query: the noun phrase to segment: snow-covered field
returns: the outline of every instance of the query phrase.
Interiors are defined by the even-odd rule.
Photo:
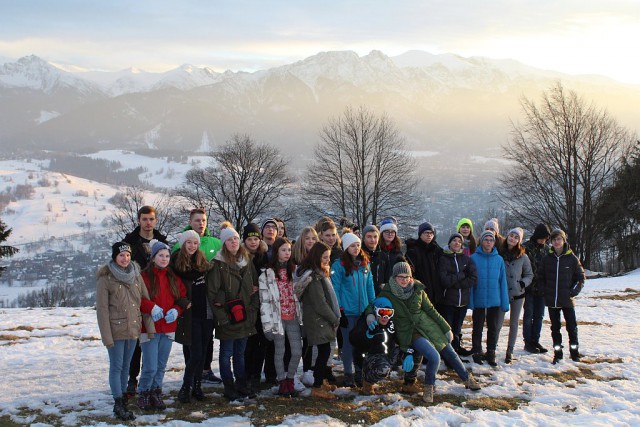
[[[499,345],[501,358],[498,368],[469,364],[484,386],[478,393],[467,392],[461,384],[440,372],[436,394],[464,395],[468,402],[460,406],[445,402],[426,407],[413,404],[396,393],[373,397],[356,397],[352,402],[362,406],[375,400],[394,409],[398,413],[379,422],[380,426],[435,425],[490,425],[494,426],[553,425],[582,425],[619,426],[640,425],[640,371],[637,321],[640,315],[640,269],[621,277],[589,280],[577,301],[581,350],[586,355],[582,362],[576,363],[567,359],[557,366],[551,365],[551,356],[524,354],[520,339],[515,354],[517,360],[509,367],[502,362],[507,330],[503,328]],[[0,309],[0,371],[3,377],[0,387],[0,418],[32,425],[36,413],[44,414],[49,421],[38,425],[84,425],[94,418],[111,419],[112,402],[107,381],[108,361],[107,352],[100,342],[93,308],[58,308],[54,309]],[[296,413],[296,400],[309,399],[308,390],[290,404],[290,415],[281,425],[345,425],[338,420]],[[181,348],[176,343],[171,355],[164,389],[174,392],[180,387],[183,364]],[[519,403],[516,409],[500,411],[474,409],[468,404],[474,398],[515,398]],[[193,423],[185,421],[167,421],[177,404],[169,399],[169,409],[163,414],[138,415],[135,424],[185,426]],[[205,419],[192,425],[249,425],[251,413],[242,416]],[[549,328],[545,322],[542,343],[551,348]],[[258,405],[274,398],[268,390],[258,395]],[[346,397],[355,391],[340,388],[336,393]],[[204,392],[220,394],[221,388],[210,386]]]

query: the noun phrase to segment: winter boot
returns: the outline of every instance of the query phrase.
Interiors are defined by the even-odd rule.
[[[287,387],[290,397],[296,397],[298,396],[298,392],[295,387],[295,380],[292,378],[286,378],[287,383]]]
[[[185,403],[185,404],[190,402],[190,387],[187,383],[183,383],[177,395],[178,399],[181,403]]]
[[[475,363],[481,365],[483,365],[483,360],[484,358],[481,352],[475,352],[474,354],[473,352],[472,358]]]
[[[325,370],[325,379],[331,384],[335,384],[337,383],[337,379],[336,378],[332,371],[331,367],[327,366],[327,367]]]
[[[577,362],[580,361],[581,357],[582,357],[579,352],[579,348],[577,344],[571,344],[570,347],[570,357],[572,360]]]
[[[131,379],[129,379],[128,382],[126,392],[128,396],[132,397],[136,395],[137,387],[137,382],[135,378]]]
[[[355,387],[354,375],[352,374],[344,374],[344,387],[347,387],[351,388]]]
[[[504,361],[506,364],[510,364],[512,361],[513,360],[512,355],[512,351],[508,350],[507,350]]]
[[[409,381],[405,380],[402,386],[401,387],[401,392],[407,394],[412,394],[410,395],[416,394],[422,391],[423,391],[423,389],[419,383],[414,379]]]
[[[540,351],[536,345],[536,343],[534,342],[525,340],[525,344],[524,349],[526,352],[535,354],[540,353]]]
[[[489,365],[493,367],[497,366],[495,350],[488,350],[486,353],[485,359],[486,359]]]
[[[559,363],[563,358],[563,353],[562,346],[560,345],[554,345],[554,355],[553,362],[551,363],[555,364]]]
[[[308,370],[304,372],[302,376],[301,381],[305,386],[309,387],[313,386],[314,380],[313,374],[313,370]]]
[[[251,389],[247,387],[247,383],[245,378],[237,378],[235,384],[236,390],[240,395],[242,397],[251,398],[249,399],[257,397],[256,393],[251,390]]]
[[[290,394],[288,388],[288,382],[286,378],[284,379],[279,381],[279,388],[277,393],[279,396],[286,397],[290,397]]]
[[[464,382],[465,388],[469,389],[473,391],[477,391],[481,389],[481,387],[479,383],[474,377],[471,372],[466,380]]]
[[[548,351],[548,349],[542,346],[539,342],[535,342],[534,344],[537,349],[539,353],[547,353]]]
[[[230,401],[241,399],[241,395],[236,391],[233,380],[223,380],[224,387],[224,391],[223,393],[224,397],[228,399]]]
[[[139,408],[146,411],[152,409],[151,401],[150,400],[151,392],[148,390],[144,391],[142,391],[138,393],[138,399],[137,403]]]
[[[155,408],[160,410],[164,410],[167,407],[162,397],[162,392],[161,388],[158,387],[151,390],[150,401],[151,405]]]
[[[312,386],[311,396],[314,397],[325,400],[336,400],[338,397],[331,392],[331,387],[336,387],[327,383],[323,383],[320,387]]]
[[[358,387],[362,387],[363,386],[362,375],[362,369],[360,369],[356,367],[355,369],[354,378],[355,385]]]
[[[426,403],[433,403],[434,399],[434,393],[435,389],[434,385],[426,384],[424,386],[422,400]]]
[[[194,380],[193,386],[191,394],[195,399],[199,401],[203,401],[205,400],[205,396],[202,389],[202,384],[201,380]]]
[[[115,401],[113,411],[115,416],[120,420],[125,421],[134,420],[135,418],[132,412],[127,410],[122,397],[118,398],[115,398]]]
[[[375,395],[376,391],[375,384],[367,382],[364,378],[362,384],[361,394],[366,395]]]
[[[473,351],[469,349],[465,349],[462,345],[462,335],[459,335],[458,338],[455,349],[456,352],[459,356],[464,357],[472,356],[473,355]]]
[[[249,381],[249,387],[253,393],[258,393],[260,392],[260,386],[261,380],[260,376],[252,376],[250,380]]]

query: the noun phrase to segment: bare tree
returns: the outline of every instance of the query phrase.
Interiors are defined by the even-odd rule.
[[[362,105],[356,110],[348,106],[340,117],[332,119],[322,129],[320,133],[321,141],[315,149],[315,158],[310,167],[304,187],[304,195],[317,212],[326,212],[328,208],[334,211],[334,216],[339,216],[353,220],[361,227],[370,223],[376,223],[379,217],[387,215],[396,215],[411,208],[415,199],[413,194],[418,182],[414,175],[415,161],[406,151],[405,142],[392,120],[385,114],[378,116]]]
[[[253,221],[268,209],[273,209],[279,198],[285,195],[291,180],[287,172],[288,163],[277,148],[266,144],[258,144],[248,135],[235,134],[219,151],[211,152],[211,166],[204,168],[192,168],[185,176],[184,185],[175,192],[190,204],[207,209],[209,217],[230,220],[238,230],[245,224]]]
[[[529,227],[543,220],[566,230],[573,248],[578,254],[584,265],[588,267],[597,248],[598,235],[602,231],[594,217],[596,203],[613,179],[617,168],[632,146],[633,138],[629,131],[622,127],[605,111],[585,102],[576,92],[565,90],[561,83],[557,83],[544,93],[539,105],[525,97],[520,101],[525,120],[521,123],[512,123],[511,139],[503,148],[505,158],[514,162],[501,177],[502,190],[500,198],[516,219]]]

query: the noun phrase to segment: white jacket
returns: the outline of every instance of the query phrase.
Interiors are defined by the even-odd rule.
[[[265,268],[259,276],[259,285],[260,313],[264,334],[284,335],[284,329],[281,317],[280,296],[274,270],[270,268]],[[296,309],[296,319],[301,325],[302,313],[302,308],[297,296],[294,294],[294,298]]]

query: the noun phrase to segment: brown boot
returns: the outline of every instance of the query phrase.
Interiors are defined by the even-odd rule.
[[[469,389],[473,391],[477,391],[481,389],[481,387],[477,380],[475,379],[471,373],[469,373],[469,375],[468,379],[464,382],[465,388]]]
[[[325,400],[333,400],[337,399],[337,396],[332,393],[331,392],[328,388],[323,385],[324,386],[318,387],[312,387],[311,396],[314,397]]]
[[[407,394],[416,394],[422,392],[423,390],[422,386],[415,380],[411,381],[413,382],[407,382],[405,381],[401,388],[401,392]]]
[[[375,384],[371,383],[370,383],[364,379],[362,381],[362,386],[361,393],[364,395],[375,395],[376,393],[376,389]]]
[[[423,396],[422,398],[425,403],[433,403],[434,397],[434,385],[425,384],[423,391]]]
[[[328,380],[325,379],[323,382],[322,387],[329,391],[335,391],[337,388],[337,386],[333,384],[330,384]]]

